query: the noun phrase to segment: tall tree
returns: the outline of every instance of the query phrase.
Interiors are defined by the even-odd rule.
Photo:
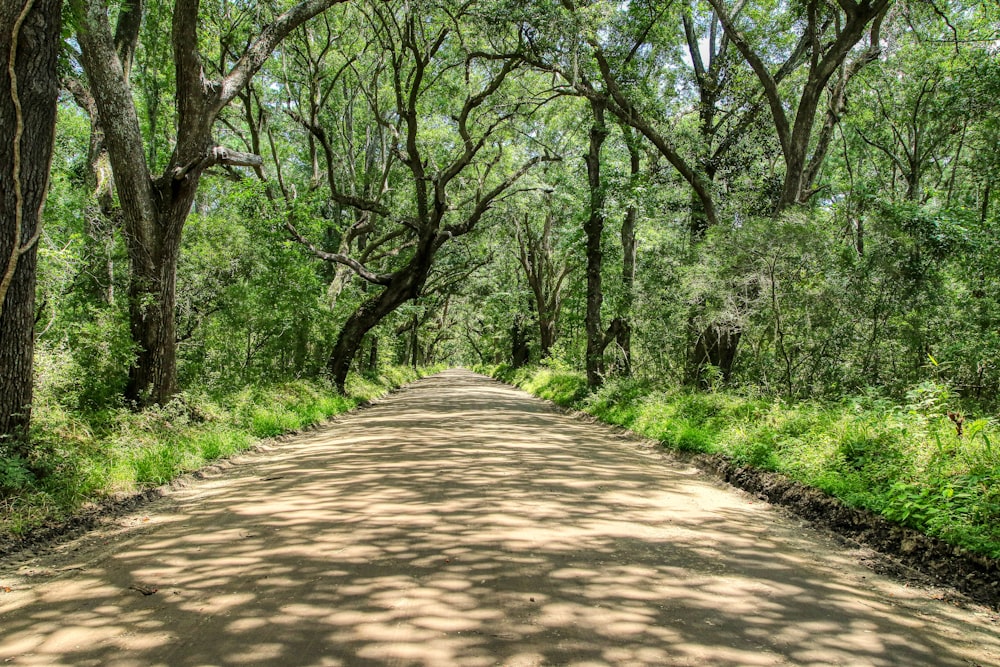
[[[557,327],[563,301],[565,280],[572,266],[566,257],[558,258],[553,247],[553,235],[554,217],[551,202],[548,202],[544,215],[541,230],[536,230],[532,223],[530,214],[525,213],[523,219],[515,222],[515,235],[517,243],[517,257],[532,293],[539,332],[539,354],[543,359],[549,356],[557,338]]]
[[[206,73],[199,37],[200,11],[198,0],[175,0],[171,32],[176,84],[176,146],[160,175],[154,178],[148,158],[127,68],[122,62],[110,24],[110,6],[103,0],[71,0],[81,52],[81,59],[105,134],[105,140],[123,215],[123,227],[130,264],[129,304],[131,334],[139,353],[130,374],[126,397],[140,404],[165,402],[177,391],[175,313],[177,264],[184,224],[191,209],[202,174],[213,165],[260,165],[260,156],[239,152],[214,144],[213,128],[218,115],[247,85],[282,40],[299,25],[342,0],[307,0],[295,5],[264,27],[221,77],[213,79]]]
[[[585,323],[587,343],[586,350],[586,366],[588,386],[597,387],[603,383],[606,370],[604,354],[610,342],[629,336],[627,316],[620,315],[612,319],[606,331],[603,327],[602,308],[604,293],[602,284],[603,258],[602,246],[605,224],[606,184],[602,180],[602,148],[609,134],[603,101],[595,98],[589,101],[593,117],[589,138],[588,151],[585,158],[590,196],[587,218],[584,223],[586,242],[586,308]],[[626,213],[622,236],[625,243],[624,278],[627,283],[634,266],[634,217]]]
[[[843,109],[843,99],[846,83],[865,65],[877,56],[882,19],[894,0],[837,0],[836,4],[811,0],[804,3],[805,16],[803,37],[808,45],[808,63],[806,79],[796,99],[783,95],[777,79],[765,58],[765,48],[755,48],[743,30],[737,25],[738,11],[743,3],[738,3],[734,11],[727,7],[725,0],[708,0],[727,34],[757,76],[769,106],[774,127],[781,146],[785,167],[782,189],[776,207],[776,213],[796,204],[804,203],[815,194],[811,189],[811,181],[824,157],[832,134],[832,128]],[[838,72],[841,76],[831,91],[828,120],[830,130],[824,125],[819,140],[814,146],[812,139],[818,111],[830,81]],[[869,35],[869,46],[856,60],[845,66],[852,51],[865,37],[867,31]]]
[[[82,74],[78,76],[70,73],[63,76],[62,85],[90,119],[90,137],[88,149],[85,182],[92,193],[93,204],[87,207],[84,240],[84,267],[78,280],[85,293],[109,303],[114,302],[114,267],[112,257],[115,232],[121,227],[120,210],[114,199],[114,184],[99,110]],[[142,0],[134,0],[121,8],[118,14],[114,36],[115,44],[126,78],[129,78],[138,45],[146,3]],[[79,72],[79,53],[73,53],[75,61],[68,71]],[[156,106],[147,102],[147,107]]]
[[[400,249],[382,258],[396,261],[381,271],[350,254],[325,252],[308,242],[293,226],[290,231],[324,260],[346,266],[379,291],[366,298],[342,325],[328,364],[330,375],[341,390],[365,335],[401,305],[421,294],[440,248],[450,240],[472,232],[500,197],[538,163],[558,159],[544,151],[525,156],[519,165],[511,166],[500,133],[532,99],[506,99],[506,106],[493,106],[512,74],[523,65],[519,59],[473,48],[472,17],[468,5],[437,14],[427,5],[383,3],[370,7],[372,25],[389,65],[376,67],[375,79],[388,78],[390,108],[373,107],[378,123],[392,123],[394,161],[404,179],[399,184],[413,194],[400,213],[374,198],[346,194],[331,181],[329,194],[338,205],[369,214],[370,220],[389,222],[391,227],[380,238],[400,241]],[[467,18],[466,33],[460,36],[454,29],[454,21]],[[448,74],[463,69],[469,73],[463,81]],[[378,94],[369,95],[370,103],[379,104]],[[311,129],[319,139],[321,127]],[[371,193],[381,197],[381,186]],[[443,136],[437,128],[449,128]]]
[[[61,0],[2,0],[0,6],[0,167],[6,172],[0,179],[0,445],[13,440],[15,453],[26,454],[32,401],[37,241],[41,231],[41,213],[47,190],[54,138],[58,88],[57,65],[61,26]]]

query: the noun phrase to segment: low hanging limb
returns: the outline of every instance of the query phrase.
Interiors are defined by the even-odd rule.
[[[11,253],[0,283],[0,315],[2,315],[7,291],[12,283],[19,259],[37,243],[41,232],[41,216],[45,198],[42,196],[37,213],[35,234],[21,246],[21,238],[23,226],[23,217],[24,199],[21,180],[21,153],[20,144],[24,131],[23,113],[18,92],[18,85],[15,64],[19,33],[22,25],[33,5],[35,0],[28,0],[15,22],[13,27],[8,62],[8,74],[10,78],[10,92],[15,112],[15,128],[13,142],[13,161],[12,176],[15,198],[15,221]],[[47,190],[48,182],[42,192]]]
[[[356,260],[344,254],[326,252],[317,247],[302,235],[291,222],[286,222],[285,227],[296,241],[306,247],[317,257],[326,261],[347,266],[363,279],[374,284],[389,285],[394,274],[379,274],[372,271]]]
[[[172,176],[174,180],[182,180],[193,170],[198,167],[205,168],[217,165],[230,166],[259,167],[263,165],[263,158],[257,154],[236,151],[223,146],[214,146],[202,156],[184,165],[179,165],[173,169]]]

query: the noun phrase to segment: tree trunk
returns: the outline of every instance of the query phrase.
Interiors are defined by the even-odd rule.
[[[370,345],[367,363],[366,370],[370,372],[375,372],[378,368],[379,339],[377,335],[372,335],[370,338]]]
[[[54,136],[58,88],[57,67],[61,26],[61,0],[36,0],[26,8],[20,1],[0,0],[0,146],[0,250],[0,445],[13,444],[9,451],[25,456],[29,452],[27,440],[32,401],[36,268],[36,253],[41,211],[47,189]],[[13,80],[10,76],[12,46],[14,51]]]
[[[616,341],[621,357],[618,369],[621,374],[629,376],[632,372],[631,335],[632,331],[631,318],[634,305],[637,242],[636,237],[636,227],[639,211],[634,203],[629,206],[622,224],[620,235],[623,253],[622,273],[623,297],[619,314],[620,326],[616,337]],[[630,157],[630,181],[633,189],[637,184],[641,166],[638,139],[627,126],[622,124],[625,141]]]
[[[129,295],[130,332],[133,342],[137,345],[136,359],[130,370],[125,397],[137,405],[164,404],[177,392],[176,373],[176,336],[175,323],[176,293],[176,272],[181,238],[180,231],[186,216],[178,220],[167,221],[157,226],[163,233],[137,244],[135,237],[128,238],[128,252],[131,271]]]
[[[124,221],[123,229],[131,266],[130,301],[130,330],[137,349],[137,360],[131,371],[125,396],[140,405],[166,402],[176,391],[175,279],[182,231],[203,171],[212,165],[260,166],[261,158],[213,146],[212,129],[219,112],[243,90],[284,37],[301,24],[341,0],[304,0],[279,16],[248,45],[244,54],[221,80],[209,81],[204,72],[202,55],[198,52],[199,0],[174,0],[171,34],[176,84],[176,139],[172,157],[161,176],[153,180],[147,161],[142,133],[130,82],[131,53],[121,51],[118,37],[112,34],[107,3],[96,0],[79,0],[73,4],[82,64],[100,117]],[[141,11],[130,18],[141,21]]]
[[[587,342],[586,353],[586,370],[588,387],[599,387],[603,383],[604,367],[603,359],[604,339],[601,324],[601,310],[603,298],[601,273],[603,258],[601,243],[603,234],[605,193],[601,181],[601,150],[608,133],[604,120],[604,107],[602,102],[592,100],[591,104],[594,115],[594,122],[590,132],[589,149],[586,159],[590,197],[590,210],[585,224],[587,265],[586,270],[587,285],[585,322]]]
[[[687,384],[695,384],[707,388],[709,383],[703,372],[706,366],[710,365],[715,367],[719,370],[720,378],[723,382],[728,382],[731,375],[741,335],[739,330],[716,323],[703,329],[689,355],[686,376]]]
[[[337,388],[342,394],[345,390],[346,379],[364,336],[385,317],[406,302],[417,297],[431,268],[435,251],[434,239],[424,239],[421,243],[412,259],[407,266],[393,274],[390,283],[377,294],[364,301],[342,326],[328,362],[328,371]]]
[[[417,314],[415,313],[411,317],[410,338],[409,344],[410,348],[410,366],[415,369],[418,367],[419,359],[419,332],[420,322]]]
[[[549,356],[557,338],[557,324],[562,304],[562,287],[569,268],[565,262],[557,266],[554,257],[551,241],[553,218],[551,210],[546,212],[541,236],[534,234],[530,228],[530,215],[524,215],[524,228],[517,231],[518,257],[534,297],[529,307],[535,311],[539,330],[540,357],[545,358]]]
[[[556,330],[555,321],[546,310],[543,313],[543,309],[538,308],[540,339],[540,349],[539,354],[541,358],[548,358],[551,354],[551,350],[555,343],[556,339]]]

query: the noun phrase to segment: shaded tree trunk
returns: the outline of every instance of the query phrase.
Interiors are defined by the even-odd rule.
[[[260,166],[260,156],[235,152],[212,144],[212,130],[219,112],[240,93],[282,40],[295,28],[340,0],[305,0],[284,12],[247,46],[244,54],[220,81],[209,80],[203,68],[198,36],[199,0],[174,0],[172,38],[176,85],[177,135],[174,151],[161,176],[154,179],[150,172],[137,113],[129,81],[130,58],[123,57],[116,37],[111,31],[107,5],[99,0],[73,0],[81,59],[101,122],[122,210],[124,233],[131,271],[129,291],[130,332],[138,351],[125,394],[138,405],[166,402],[176,391],[175,279],[182,232],[203,172],[212,165]]]
[[[703,329],[689,354],[686,378],[688,384],[698,384],[702,386],[707,386],[708,382],[702,371],[709,365],[717,367],[723,382],[728,382],[731,376],[742,331],[716,323]]]
[[[623,297],[619,312],[620,326],[616,334],[616,342],[621,359],[618,370],[625,375],[632,375],[631,335],[632,331],[631,318],[634,306],[635,292],[636,254],[637,250],[636,227],[638,216],[638,210],[634,202],[628,208],[622,224],[620,235],[623,253],[622,273]],[[638,139],[628,126],[622,123],[623,134],[630,158],[630,181],[633,189],[637,184],[641,166]]]
[[[378,369],[379,341],[379,337],[376,335],[370,335],[370,344],[366,370],[373,372]]]
[[[526,213],[522,227],[517,228],[516,237],[518,244],[518,258],[534,297],[532,307],[536,314],[539,332],[539,354],[542,359],[549,356],[557,338],[557,325],[562,306],[563,283],[570,270],[568,262],[564,260],[557,266],[551,242],[553,219],[551,210],[546,212],[541,235],[534,234],[530,226],[530,217]]]
[[[415,369],[419,366],[419,337],[420,321],[418,316],[415,312],[411,318],[410,337],[409,345],[410,347],[410,366]]]
[[[342,326],[327,365],[331,378],[340,392],[344,393],[347,376],[365,335],[389,314],[408,301],[417,297],[426,280],[432,266],[436,248],[434,238],[426,238],[421,241],[414,256],[406,266],[389,276],[386,284],[381,291],[364,301]]]
[[[35,0],[26,4],[19,1],[0,0],[0,145],[0,168],[4,172],[0,180],[0,446],[12,443],[12,453],[27,455],[33,384],[33,361],[37,243],[41,223],[40,216],[47,189],[53,147],[58,89],[57,65],[61,27],[61,0]]]
[[[586,160],[590,197],[588,217],[584,225],[586,237],[586,308],[585,323],[587,343],[586,350],[586,370],[588,387],[597,387],[602,384],[604,375],[604,336],[602,331],[601,312],[603,299],[602,282],[602,273],[603,254],[601,244],[605,220],[604,215],[605,193],[601,180],[601,151],[608,134],[604,118],[604,102],[591,99],[591,105],[594,116],[590,132],[589,147]]]
[[[453,208],[449,200],[449,185],[471,165],[499,126],[499,122],[489,125],[477,139],[470,124],[473,116],[503,85],[507,77],[520,63],[516,58],[502,58],[503,63],[481,88],[468,92],[457,115],[452,116],[463,148],[451,162],[430,171],[431,162],[419,141],[421,117],[417,106],[440,76],[432,73],[442,47],[450,34],[450,24],[435,33],[426,31],[422,19],[406,6],[402,16],[389,16],[390,8],[377,3],[372,8],[373,13],[386,12],[381,22],[391,43],[399,46],[401,55],[392,54],[390,75],[396,93],[394,111],[399,122],[397,129],[401,140],[399,164],[405,165],[414,186],[413,212],[406,220],[397,220],[398,228],[382,237],[385,241],[413,236],[414,255],[403,267],[390,273],[379,273],[365,265],[365,253],[356,259],[344,253],[324,252],[310,243],[290,225],[286,225],[295,238],[308,247],[321,259],[346,266],[370,284],[381,286],[381,291],[364,302],[344,323],[328,362],[328,369],[338,389],[343,391],[347,376],[363,335],[402,304],[418,296],[423,288],[437,252],[442,245],[473,230],[498,197],[522,177],[537,163],[558,159],[546,154],[533,156],[492,189],[477,192],[461,221],[446,225],[444,219]],[[382,218],[396,217],[385,205],[368,197],[339,192],[331,181],[331,197],[341,205]],[[311,129],[318,138],[323,135]]]
[[[511,326],[511,356],[513,368],[519,368],[528,364],[530,360],[529,338],[528,329],[525,325],[521,315],[517,314]]]

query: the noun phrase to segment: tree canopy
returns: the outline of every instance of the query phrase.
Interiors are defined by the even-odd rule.
[[[1,294],[4,318],[18,317],[20,337],[3,333],[0,359],[36,357],[39,386],[57,387],[63,407],[82,412],[165,403],[192,386],[222,390],[282,378],[325,376],[342,389],[348,374],[388,363],[515,364],[546,360],[587,369],[590,386],[629,374],[704,388],[725,385],[794,398],[871,391],[900,397],[925,381],[943,381],[982,406],[995,406],[1000,392],[1000,284],[995,183],[1000,173],[1000,7],[994,2],[874,0],[724,0],[523,2],[518,0],[308,0],[298,3],[70,0],[50,77],[59,90],[51,182],[40,235],[12,211],[38,210],[28,200],[4,210],[1,267],[9,269],[37,238],[37,298],[27,300],[28,281]],[[3,371],[5,442],[25,437],[24,419],[15,427],[8,414],[29,414],[31,375]],[[27,34],[14,6],[4,10],[5,60],[17,71],[9,36]],[[48,141],[42,131],[19,139],[40,146]],[[34,281],[34,261],[21,259]]]

